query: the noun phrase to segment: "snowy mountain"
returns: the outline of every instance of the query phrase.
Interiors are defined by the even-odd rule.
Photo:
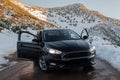
[[[73,30],[80,34],[82,29],[86,27],[89,31],[90,35],[93,39],[93,43],[96,47],[97,51],[97,57],[99,57],[107,61],[120,71],[120,60],[119,62],[120,54],[117,53],[120,53],[120,30],[120,20],[115,19],[107,17],[96,11],[90,10],[85,6],[82,4],[75,4],[62,7],[50,8],[44,8],[36,6],[29,5],[19,2],[21,1],[15,0],[0,0],[0,27],[7,28],[1,32],[0,33],[0,43],[6,43],[9,41],[11,41],[13,48],[12,51],[16,51],[16,47],[15,49],[17,38],[16,34],[11,32],[11,30],[15,32],[18,30],[22,29],[29,29],[27,27],[36,28],[37,26],[37,29],[52,28],[58,27],[59,28],[68,28]],[[1,46],[0,49],[0,60],[2,60],[5,55],[6,50],[10,51],[10,48],[6,46],[4,50]],[[1,64],[6,63],[5,59]],[[4,40],[3,41],[4,37],[9,40]],[[6,29],[10,29],[9,30],[6,32]],[[11,35],[12,34],[14,34],[14,36]],[[10,35],[13,37],[9,37]],[[29,31],[31,29],[27,30]],[[12,33],[11,34],[7,34],[10,33]],[[12,42],[13,40],[13,44]]]
[[[113,42],[118,41],[119,37],[119,35],[116,35],[117,34],[119,34],[119,30],[120,22],[119,20],[106,17],[99,12],[90,10],[85,6],[84,5],[79,3],[80,4],[75,4],[62,7],[52,8],[44,8],[36,6],[29,5],[19,2],[21,1],[15,0],[1,0],[0,3],[0,13],[1,11],[0,18],[0,26],[6,27],[14,30],[15,29],[19,30],[17,29],[25,28],[27,26],[35,27],[39,27],[41,29],[48,27],[53,27],[70,28],[74,28],[75,31],[79,33],[81,32],[82,28],[92,28],[96,30],[97,26],[99,27],[97,28],[103,29],[98,31],[105,31],[105,29],[109,31],[113,31],[110,33],[115,33],[115,35],[118,39],[115,38]],[[107,27],[109,29],[103,28],[105,26],[109,26],[109,28]],[[102,32],[100,33],[104,33],[104,35],[108,36],[108,34]],[[110,26],[114,26],[113,30],[112,28],[111,30]],[[116,27],[118,31],[116,33]],[[93,29],[92,31],[94,31]],[[112,36],[111,34],[110,36]]]
[[[81,30],[84,28],[88,28],[90,30],[91,34],[94,34],[98,36],[98,35],[105,39],[107,39],[113,42],[114,43],[120,44],[120,35],[119,37],[120,31],[120,20],[114,19],[107,17],[106,17],[99,12],[90,10],[85,6],[84,5],[79,3],[80,4],[75,4],[67,6],[62,7],[52,8],[47,9],[47,13],[46,13],[48,18],[47,20],[51,23],[52,23],[62,28],[69,28],[74,30],[79,33],[81,33]]]
[[[67,6],[63,7],[53,8],[48,9],[47,16],[48,14],[47,18],[48,16],[48,21],[54,24],[55,24],[60,27],[65,28],[75,28],[73,29],[77,28],[75,29],[79,31],[76,32],[82,32],[80,31],[83,27],[86,28],[84,27],[88,28],[92,27],[98,24],[103,23],[102,19],[98,17],[95,15],[94,14],[94,13],[89,10],[82,4],[76,4]]]

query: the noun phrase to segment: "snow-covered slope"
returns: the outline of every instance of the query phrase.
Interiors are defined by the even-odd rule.
[[[10,52],[11,53],[16,52],[13,50],[16,50],[17,34],[14,33],[8,30],[3,30],[0,34],[0,43],[1,47],[0,45],[0,50],[2,54],[0,54],[1,57],[3,54],[7,56]],[[8,51],[8,49],[9,49],[9,50]]]
[[[47,14],[48,19],[47,20],[52,23],[60,27],[61,28],[69,28],[74,30],[79,33],[80,33],[83,28],[88,28],[91,32],[93,36],[95,34],[103,38],[106,38],[115,43],[120,43],[120,35],[119,37],[120,31],[120,20],[110,18],[106,17],[100,13],[99,12],[90,10],[84,6],[85,5],[78,3],[80,4],[75,4],[63,7],[51,8],[48,9],[46,14]]]
[[[37,28],[42,29],[45,27],[57,27],[57,26],[47,21],[46,22],[46,17],[45,12],[47,11],[43,8],[38,7],[36,6],[32,6],[25,4],[18,2],[20,1],[14,0],[0,0],[0,20],[1,21],[5,23],[5,26],[3,26],[3,25],[0,21],[0,26],[2,25],[2,27],[6,27],[7,28],[11,27],[26,28],[30,26],[33,27]]]
[[[75,4],[73,5],[66,6],[64,7],[52,8],[48,9],[47,15],[48,19],[48,21],[52,23],[57,25],[58,26],[62,28],[71,28],[78,32],[79,33],[81,32],[82,28],[87,28],[94,27],[94,26],[99,24],[104,23],[103,19],[101,19],[101,16],[102,16],[104,15],[101,15],[100,14],[101,13],[94,12],[96,11],[92,11],[88,9],[82,4]],[[97,17],[97,16],[99,13],[100,17]]]

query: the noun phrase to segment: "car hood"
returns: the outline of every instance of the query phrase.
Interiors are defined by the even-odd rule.
[[[46,47],[54,49],[59,50],[63,52],[67,52],[80,51],[88,51],[89,50],[89,46],[88,43],[83,40],[66,40],[62,41],[58,41],[52,42],[47,42],[45,43]]]

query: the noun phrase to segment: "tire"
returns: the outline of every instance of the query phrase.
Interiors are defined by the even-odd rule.
[[[45,58],[45,56],[40,56],[40,58],[38,60],[38,65],[41,70],[45,72],[49,71],[48,70],[47,62]]]

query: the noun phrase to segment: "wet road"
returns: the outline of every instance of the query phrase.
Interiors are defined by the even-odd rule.
[[[96,65],[94,65],[94,68],[88,69],[78,68],[80,69],[64,70],[58,70],[52,71],[48,73],[43,72],[38,69],[38,67],[34,66],[34,64],[32,62],[28,61],[19,61],[18,63],[11,67],[1,72],[0,73],[0,80],[120,80],[120,73],[106,62],[99,59],[96,59]]]

